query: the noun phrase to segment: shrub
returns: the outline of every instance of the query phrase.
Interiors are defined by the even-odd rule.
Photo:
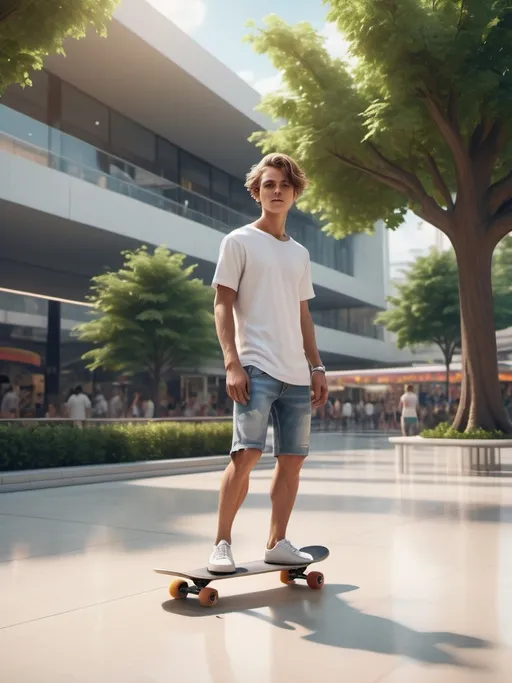
[[[68,425],[46,425],[28,426],[9,425],[0,427],[0,471],[7,471],[111,463],[118,463],[228,454],[230,449],[232,428],[230,422],[190,423],[169,423],[92,425],[82,429]]]
[[[466,439],[496,439],[509,438],[502,431],[487,431],[481,428],[477,428],[464,432],[460,432],[454,429],[450,423],[444,422],[438,425],[433,429],[428,429],[421,432],[419,436],[426,438]]]

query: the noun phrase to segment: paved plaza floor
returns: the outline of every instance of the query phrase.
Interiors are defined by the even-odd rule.
[[[461,477],[448,471],[440,459],[425,451],[413,462],[409,475],[396,475],[393,454],[383,436],[314,435],[314,451],[305,466],[299,495],[289,531],[290,540],[300,545],[323,544],[331,548],[330,558],[316,567],[325,573],[325,589],[313,592],[306,585],[284,586],[276,573],[218,582],[220,601],[213,609],[202,608],[195,597],[179,601],[169,600],[166,577],[152,573],[153,566],[192,568],[206,564],[214,534],[220,472],[0,494],[0,680],[6,683],[307,683],[467,683],[478,682],[511,683],[512,671],[512,452],[500,477]],[[240,562],[262,557],[267,534],[271,468],[254,472],[250,492],[237,520],[234,537],[235,559]]]

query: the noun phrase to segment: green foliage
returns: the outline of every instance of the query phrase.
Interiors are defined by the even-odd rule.
[[[299,206],[320,215],[328,224],[325,229],[337,236],[370,230],[380,218],[392,229],[399,227],[408,208],[440,228],[451,219],[442,209],[451,206],[452,198],[461,189],[459,172],[463,165],[490,163],[490,171],[478,176],[483,184],[507,174],[512,164],[512,129],[507,124],[512,108],[512,7],[504,0],[323,0],[329,5],[328,20],[336,24],[349,49],[350,62],[330,57],[323,38],[306,22],[291,26],[273,14],[266,18],[262,30],[254,27],[247,39],[258,53],[267,55],[282,75],[283,88],[265,97],[260,109],[282,124],[275,130],[255,133],[252,138],[265,153],[278,150],[293,155],[304,167],[312,181]]]
[[[390,331],[396,334],[398,347],[402,348],[434,343],[441,349],[446,363],[450,364],[454,351],[460,346],[461,330],[457,266],[453,252],[432,250],[428,256],[417,258],[408,271],[405,282],[396,284],[398,294],[387,298],[392,307],[377,316],[376,323],[384,326]]]
[[[100,315],[76,328],[76,334],[94,347],[84,355],[90,369],[103,368],[116,371],[138,372],[146,371],[156,382],[173,368],[191,363],[193,365],[218,353],[218,348],[212,311],[213,291],[200,280],[191,277],[196,266],[184,267],[184,255],[174,254],[164,247],[157,247],[152,255],[145,246],[134,251],[124,252],[125,260],[123,267],[117,272],[110,272],[94,277],[90,299],[94,312]]]
[[[406,282],[396,284],[398,294],[387,298],[392,307],[377,316],[375,323],[396,334],[398,347],[402,348],[434,343],[438,345],[442,352],[446,362],[450,363],[455,350],[460,347],[460,314],[457,266],[453,251],[440,252],[432,249],[429,255],[417,259],[406,273]],[[502,329],[512,325],[512,236],[502,241],[495,253],[493,268],[495,317],[497,329]]]
[[[421,432],[420,436],[424,438],[439,439],[479,439],[496,439],[511,438],[500,431],[487,431],[481,428],[475,428],[462,432],[455,429],[448,423],[444,422],[439,424],[433,429],[428,429]]]
[[[106,26],[119,0],[3,0],[0,9],[0,94],[10,84],[32,85],[28,72],[42,68],[44,57],[50,54],[64,54],[63,42],[68,38],[78,39],[84,37],[88,29],[92,28],[102,35],[106,34]]]
[[[507,328],[512,326],[512,236],[508,236],[503,239],[495,251],[493,263],[493,281],[496,327],[498,330]]]
[[[32,427],[12,425],[0,427],[0,471],[10,471],[32,469],[113,463],[133,462],[228,454],[231,446],[232,426],[226,422],[192,423],[155,423],[146,424],[125,424],[91,425],[83,429],[67,425],[41,426]]]

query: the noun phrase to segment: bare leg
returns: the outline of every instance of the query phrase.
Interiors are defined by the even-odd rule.
[[[254,449],[246,449],[233,454],[231,461],[226,469],[222,480],[219,499],[218,526],[216,545],[223,539],[230,544],[232,527],[235,517],[247,494],[249,486],[249,479],[250,473],[261,456],[262,451]]]
[[[303,456],[289,455],[282,455],[278,457],[271,488],[272,512],[268,545],[269,549],[273,548],[277,542],[286,538],[286,532],[288,524],[298,491],[299,486],[300,472],[305,459]]]

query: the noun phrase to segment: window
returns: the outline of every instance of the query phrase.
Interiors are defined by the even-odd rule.
[[[0,99],[0,104],[2,104],[43,123],[47,123],[48,111],[48,72],[44,71],[37,71],[31,74],[32,86],[27,86],[24,88],[17,84],[12,85],[6,89],[5,93]]]
[[[166,140],[161,138],[157,138],[157,156],[158,164],[162,173],[165,178],[179,184],[178,150],[177,147]]]
[[[63,81],[62,86],[62,99],[61,122],[63,131],[93,145],[106,148],[109,138],[109,111],[107,107],[86,95]]]
[[[195,192],[207,197],[210,197],[210,168],[208,164],[184,151],[180,151],[180,162],[181,184],[185,189]]]
[[[253,200],[248,191],[245,187],[243,182],[240,179],[230,178],[230,204],[233,209],[249,216],[256,216],[259,212],[257,203]]]
[[[211,197],[216,201],[227,206],[229,205],[229,176],[218,169],[212,168],[211,171]]]
[[[151,170],[156,170],[156,135],[150,131],[131,120],[115,112],[111,112],[111,147],[113,153],[137,165],[142,165]]]

